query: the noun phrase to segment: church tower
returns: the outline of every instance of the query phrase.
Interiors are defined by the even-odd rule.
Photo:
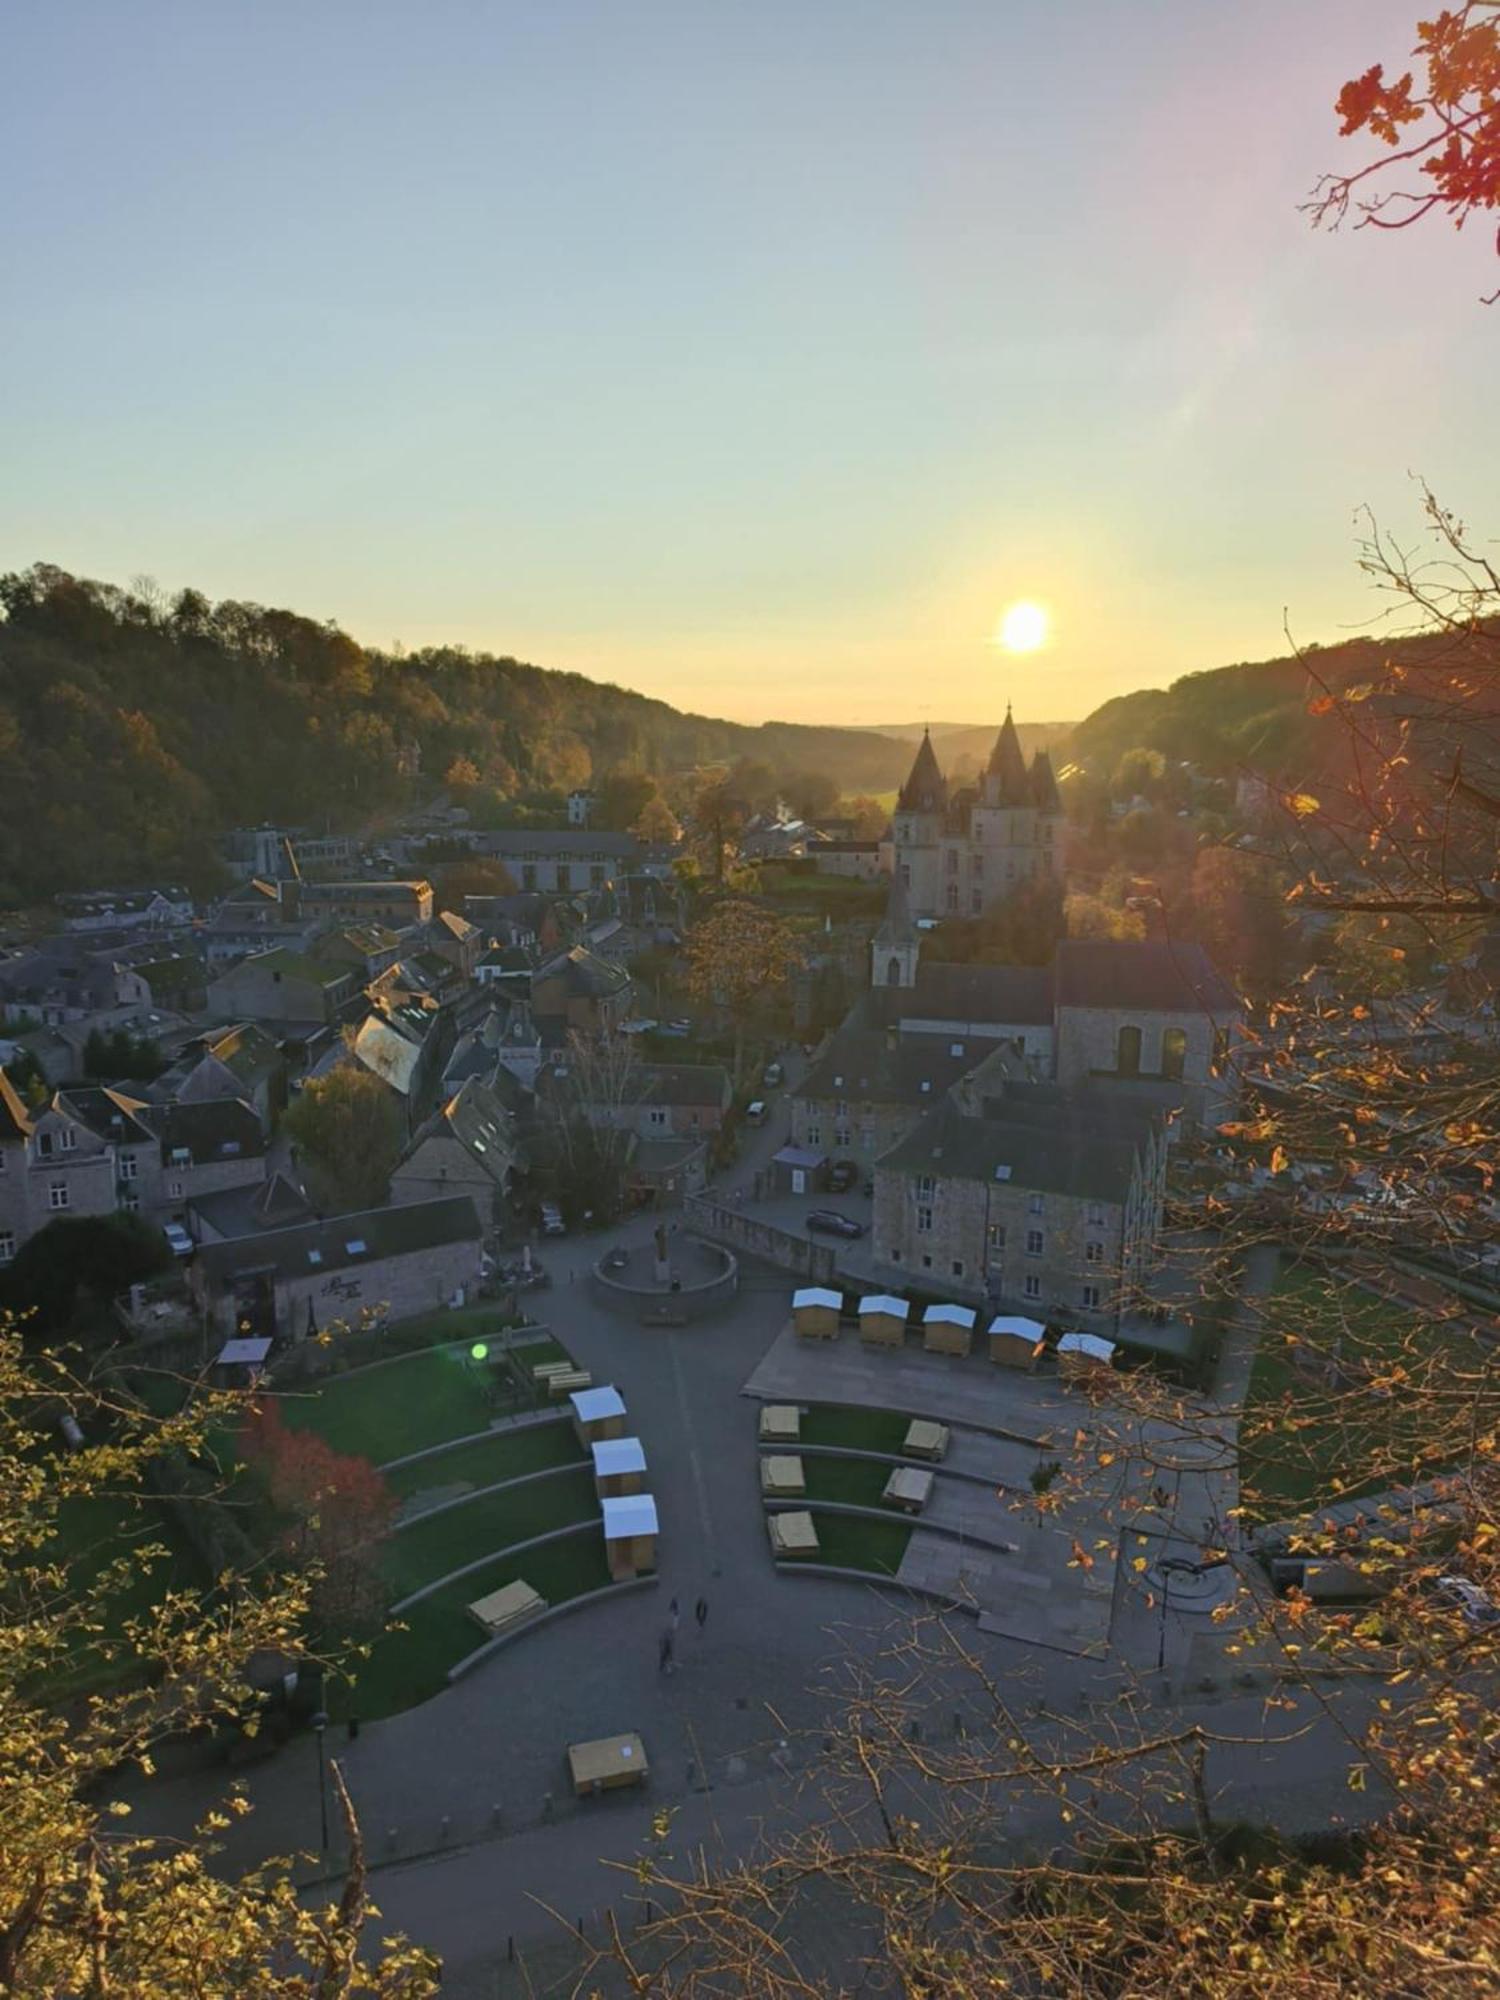
[[[872,941],[871,987],[911,988],[915,985],[920,951],[920,935],[911,919],[907,888],[899,871],[893,876],[885,916]]]

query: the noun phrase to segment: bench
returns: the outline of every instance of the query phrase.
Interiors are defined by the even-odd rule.
[[[578,1391],[592,1387],[594,1381],[590,1372],[581,1370],[569,1370],[549,1377],[547,1381],[549,1395],[552,1400],[560,1400]]]

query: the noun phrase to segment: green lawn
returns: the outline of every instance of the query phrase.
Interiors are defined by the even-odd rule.
[[[1286,1270],[1267,1306],[1241,1424],[1242,1503],[1251,1522],[1297,1515],[1313,1505],[1420,1480],[1457,1456],[1473,1406],[1474,1384],[1484,1359],[1470,1339],[1432,1325],[1411,1307],[1383,1300],[1336,1277],[1305,1266]],[[1334,1356],[1347,1379],[1334,1383],[1294,1366],[1288,1333],[1321,1356]],[[1395,1365],[1407,1369],[1407,1383],[1372,1389],[1368,1376]]]
[[[881,1506],[881,1495],[892,1468],[883,1462],[807,1455],[802,1458],[807,1495],[810,1502],[830,1501],[874,1507]]]
[[[900,1412],[834,1405],[818,1405],[808,1409],[801,1419],[801,1439],[808,1443],[900,1455],[911,1418]]]
[[[494,1562],[423,1600],[396,1621],[407,1629],[389,1632],[377,1641],[370,1659],[356,1670],[356,1685],[331,1688],[331,1712],[340,1719],[352,1712],[367,1720],[386,1716],[431,1698],[445,1687],[448,1669],[485,1642],[485,1633],[466,1613],[467,1604],[520,1578],[539,1591],[550,1606],[605,1586],[610,1581],[601,1534],[587,1531],[531,1551],[497,1556]]]
[[[873,1520],[821,1511],[814,1508],[813,1516],[820,1544],[819,1560],[837,1566],[867,1571],[877,1575],[892,1576],[897,1574],[912,1532],[911,1523],[900,1520]]]
[[[585,1461],[570,1421],[560,1420],[512,1430],[497,1431],[473,1443],[460,1445],[387,1474],[386,1483],[392,1492],[401,1498],[428,1489],[468,1484],[478,1488],[549,1467]]]
[[[205,1580],[192,1552],[154,1500],[126,1495],[91,1494],[66,1500],[59,1510],[57,1531],[36,1557],[37,1562],[66,1562],[72,1597],[84,1593],[110,1562],[152,1544],[165,1545],[167,1556],[153,1562],[135,1561],[127,1587],[111,1596],[102,1639],[105,1645],[122,1638],[127,1619],[150,1611],[171,1588],[202,1592]],[[139,1662],[129,1652],[111,1658],[91,1644],[75,1651],[67,1667],[48,1676],[48,1695],[55,1700],[126,1686],[140,1678]]]
[[[364,1457],[377,1465],[438,1443],[486,1429],[496,1409],[487,1393],[488,1369],[473,1362],[466,1351],[433,1348],[398,1361],[331,1378],[317,1385],[282,1392],[282,1415],[290,1428],[314,1428],[334,1449]]]
[[[599,1510],[590,1466],[580,1467],[480,1497],[441,1513],[421,1517],[391,1535],[384,1546],[381,1566],[395,1600],[456,1568],[515,1543],[597,1515]]]

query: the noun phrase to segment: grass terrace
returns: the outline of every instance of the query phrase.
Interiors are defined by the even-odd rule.
[[[839,1405],[814,1405],[807,1409],[801,1420],[801,1440],[807,1444],[900,1455],[912,1417],[900,1412]]]
[[[111,1594],[103,1630],[96,1641],[80,1646],[65,1665],[49,1671],[46,1690],[52,1701],[114,1691],[136,1684],[142,1677],[140,1661],[125,1643],[125,1626],[129,1619],[151,1613],[172,1589],[202,1593],[206,1582],[200,1565],[160,1507],[150,1499],[114,1492],[71,1497],[60,1505],[56,1531],[33,1560],[67,1566],[71,1596],[82,1597],[110,1563],[128,1557],[131,1565],[126,1588]],[[147,1565],[137,1553],[148,1545],[162,1545],[167,1554]]]
[[[819,1561],[888,1578],[898,1574],[912,1531],[912,1523],[896,1519],[874,1519],[831,1513],[814,1507],[813,1514],[820,1545]]]
[[[810,1504],[825,1501],[876,1508],[880,1507],[883,1489],[891,1473],[891,1467],[883,1462],[853,1458],[841,1458],[805,1455],[802,1460],[807,1497]]]
[[[508,1377],[500,1364],[500,1342],[490,1339],[488,1358],[476,1362],[466,1345],[423,1349],[402,1358],[282,1392],[282,1413],[288,1427],[314,1429],[335,1449],[365,1457],[378,1466],[427,1447],[487,1429],[495,1416],[531,1406],[530,1370],[541,1361],[567,1359],[565,1349],[549,1337],[515,1351],[514,1369]]]
[[[382,1568],[395,1600],[454,1569],[520,1542],[556,1529],[592,1519],[600,1513],[590,1466],[577,1467],[468,1499],[435,1513],[418,1516],[411,1524],[393,1531],[383,1547]],[[497,1478],[509,1475],[496,1467]]]
[[[563,1420],[496,1432],[398,1468],[385,1474],[387,1486],[400,1500],[423,1492],[467,1485],[475,1489],[552,1467],[583,1462],[584,1456],[570,1422]]]

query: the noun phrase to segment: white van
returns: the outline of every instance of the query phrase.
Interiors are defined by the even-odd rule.
[[[745,1115],[747,1124],[758,1126],[764,1124],[767,1114],[767,1104],[762,1100],[755,1100],[748,1104]]]

